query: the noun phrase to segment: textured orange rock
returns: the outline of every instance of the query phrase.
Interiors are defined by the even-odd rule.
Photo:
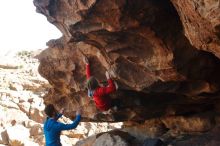
[[[156,1],[152,0],[139,0],[135,1],[129,0],[86,0],[71,0],[67,1],[61,0],[53,0],[47,1],[39,0],[35,0],[34,3],[38,11],[46,16],[48,20],[59,28],[63,34],[63,37],[57,40],[52,40],[47,43],[49,48],[42,52],[38,57],[41,63],[39,69],[40,74],[48,80],[52,86],[49,92],[44,99],[45,103],[53,103],[59,109],[63,107],[67,108],[66,116],[73,118],[74,112],[78,107],[83,107],[83,121],[107,121],[111,122],[120,121],[130,121],[143,122],[146,120],[154,118],[163,118],[163,126],[168,129],[174,129],[178,122],[180,131],[189,132],[203,132],[212,128],[216,123],[212,121],[217,117],[216,113],[219,102],[220,77],[219,30],[219,2],[212,0],[201,0],[197,1],[183,0],[160,0]],[[101,113],[95,108],[94,103],[87,96],[87,92],[85,88],[86,79],[85,74],[85,65],[82,60],[85,54],[90,59],[92,74],[101,81],[106,80],[104,75],[105,71],[109,71],[119,86],[119,90],[111,98],[120,98],[122,108],[113,114],[114,118],[110,115],[105,115]],[[201,113],[205,113],[205,119],[197,116]]]
[[[211,0],[198,0],[200,1],[194,0],[171,0],[177,10],[184,28],[185,32],[185,34],[193,46],[194,46],[198,49],[200,49],[211,52],[217,56],[219,59],[220,57],[220,18],[220,14],[219,1]]]

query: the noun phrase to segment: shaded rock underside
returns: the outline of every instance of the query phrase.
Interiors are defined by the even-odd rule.
[[[50,47],[42,52],[38,57],[40,61],[39,71],[42,76],[47,79],[53,87],[44,99],[46,104],[51,103],[55,104],[58,109],[65,107],[67,110],[65,115],[74,119],[74,111],[79,107],[83,107],[83,121],[107,121],[111,122],[126,121],[143,122],[146,120],[154,118],[160,118],[160,122],[167,128],[172,129],[175,124],[182,120],[182,131],[204,132],[212,128],[218,119],[220,98],[219,99],[220,71],[220,20],[219,1],[209,0],[128,0],[33,0],[38,12],[44,14],[47,18],[49,22],[53,24],[63,33],[63,37],[57,40],[51,40],[46,44]],[[87,56],[90,61],[92,73],[96,78],[102,82],[106,81],[104,73],[108,70],[119,86],[118,92],[112,94],[112,98],[120,98],[122,109],[110,115],[105,115],[99,112],[96,108],[93,101],[87,97],[87,92],[85,88],[86,79],[85,72],[85,65],[83,61],[83,56]],[[194,129],[190,129],[190,123],[194,123]],[[200,125],[196,121],[200,121]]]

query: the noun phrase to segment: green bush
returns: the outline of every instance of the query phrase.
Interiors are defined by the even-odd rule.
[[[22,57],[31,57],[31,53],[33,52],[30,51],[21,51],[17,53],[17,56]]]

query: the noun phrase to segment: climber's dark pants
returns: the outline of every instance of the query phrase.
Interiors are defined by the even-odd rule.
[[[119,110],[121,108],[122,104],[122,103],[121,99],[117,98],[113,99],[111,101],[111,107],[112,107],[116,106]]]

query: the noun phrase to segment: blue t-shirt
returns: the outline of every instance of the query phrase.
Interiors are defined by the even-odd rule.
[[[79,123],[81,119],[81,115],[77,115],[74,121],[70,124],[64,124],[60,122],[56,121],[62,116],[62,114],[58,114],[56,118],[51,118],[47,117],[46,121],[44,123],[44,132],[46,140],[46,146],[61,146],[60,139],[60,135],[62,130],[68,130],[76,128]]]

